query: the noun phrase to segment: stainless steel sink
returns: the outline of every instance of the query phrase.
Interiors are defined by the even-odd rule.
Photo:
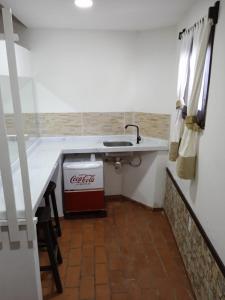
[[[109,147],[122,147],[126,146],[125,147],[129,146],[133,146],[133,144],[131,142],[127,141],[104,141],[103,144],[104,146]]]

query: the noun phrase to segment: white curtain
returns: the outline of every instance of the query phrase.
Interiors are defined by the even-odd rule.
[[[177,172],[178,176],[184,179],[193,179],[195,175],[196,161],[198,139],[200,130],[199,125],[198,127],[196,116],[197,116],[199,100],[201,94],[202,84],[206,54],[207,50],[211,27],[213,24],[211,19],[205,18],[204,22],[202,22],[194,28],[193,33],[193,46],[190,64],[190,73],[188,93],[187,104],[187,116],[185,122],[184,130],[179,148],[179,156],[177,160]]]
[[[178,152],[179,144],[183,131],[183,126],[182,109],[185,104],[185,95],[187,87],[189,70],[190,55],[191,51],[193,36],[192,32],[184,32],[181,41],[180,54],[178,72],[177,93],[176,112],[176,116],[173,133],[172,140],[170,144],[169,159],[174,162],[178,156]]]

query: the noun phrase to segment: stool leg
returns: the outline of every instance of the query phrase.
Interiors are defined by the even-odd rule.
[[[44,196],[45,201],[45,205],[48,207],[50,207],[50,205],[49,196],[47,195]]]
[[[54,229],[53,231],[53,226],[51,220],[50,222],[50,232],[52,236],[52,240],[55,248],[56,246],[57,250],[57,260],[58,264],[62,264],[63,261],[60,249],[58,243],[55,233]]]
[[[55,222],[58,236],[60,237],[61,235],[61,230],[60,223],[58,215],[58,211],[56,201],[55,193],[54,190],[51,194],[52,204],[52,206],[54,214]]]
[[[54,244],[53,246],[54,241],[53,240],[54,238],[51,232],[51,222],[48,222],[44,227],[46,238],[47,247],[49,258],[53,273],[53,275],[58,293],[62,293],[63,291],[62,285],[60,277],[58,270],[58,268],[54,252]]]

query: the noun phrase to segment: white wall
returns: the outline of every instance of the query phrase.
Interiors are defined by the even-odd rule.
[[[29,33],[29,42],[32,54],[32,58],[34,69],[34,74],[37,85],[37,93],[38,107],[40,112],[64,112],[111,111],[117,111],[132,110],[132,105],[135,92],[135,74],[134,70],[135,50],[134,48],[136,35],[135,33],[119,32],[89,31],[61,30],[31,30]]]
[[[15,48],[16,58],[18,77],[31,77],[32,73],[31,68],[31,58],[30,51],[23,47],[19,45],[15,44]],[[9,74],[7,56],[5,41],[1,40],[0,43],[0,51],[1,55],[0,60],[0,76],[9,76]]]
[[[140,154],[142,161],[141,165],[137,168],[127,165],[123,165],[122,195],[127,197],[138,202],[146,205],[152,208],[159,208],[163,207],[164,197],[165,197],[166,175],[166,168],[165,168],[168,157],[167,151],[154,151],[150,152],[144,152]]]
[[[177,36],[173,26],[169,28],[159,29],[152,31],[143,31],[138,35],[137,44],[138,51],[137,52],[137,85],[136,100],[135,104],[139,111],[158,113],[172,113],[175,101],[176,91],[176,80],[177,82],[176,73],[176,46]]]
[[[25,113],[36,113],[36,107],[34,102],[33,87],[32,76],[31,59],[31,55],[30,51],[23,47],[19,45],[15,44],[16,61],[17,65],[18,78],[22,111]],[[1,94],[3,102],[4,112],[7,113],[13,113],[13,106],[12,102],[10,85],[8,65],[6,46],[4,41],[0,41],[0,82]]]
[[[198,165],[197,176],[194,181],[188,181],[180,180],[179,182],[192,207],[215,248],[225,264],[225,249],[224,245],[225,221],[225,142],[224,134],[225,124],[225,103],[224,99],[225,91],[225,5],[221,0],[221,7],[219,21],[216,30],[212,67],[211,80],[208,102],[207,116],[206,121],[206,127],[200,139],[198,159]],[[178,30],[190,25],[204,15],[206,15],[209,6],[214,4],[214,1],[206,1],[199,4],[192,9],[179,26]]]
[[[38,107],[39,112],[67,112],[116,111],[145,111],[159,113],[170,113],[175,94],[175,76],[176,30],[173,28],[142,32],[96,31],[54,30],[32,30],[26,31],[27,37],[22,39],[30,45],[35,76]]]

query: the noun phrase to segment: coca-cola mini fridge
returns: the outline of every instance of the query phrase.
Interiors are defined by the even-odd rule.
[[[88,216],[92,215],[97,216],[106,216],[104,193],[103,166],[103,162],[101,158],[96,158],[94,154],[91,155],[73,156],[68,156],[64,161],[63,165],[64,187],[64,216],[67,217]]]

